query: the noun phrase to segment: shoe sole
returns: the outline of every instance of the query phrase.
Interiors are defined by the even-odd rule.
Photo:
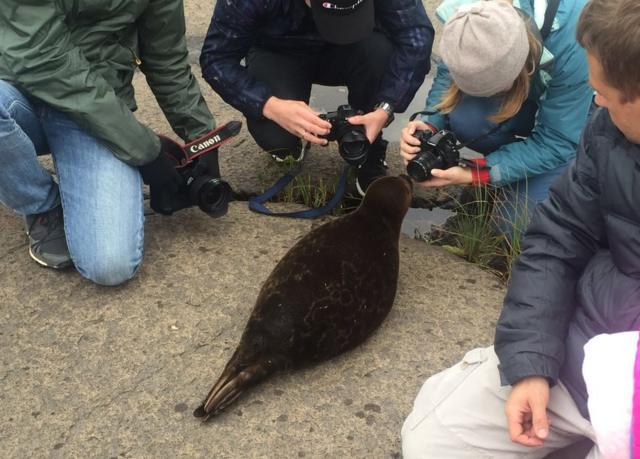
[[[358,179],[356,177],[355,186],[356,184],[356,188],[361,197],[364,197],[366,193],[365,192],[362,188],[360,184]],[[383,163],[384,166],[387,171],[388,171],[388,166],[386,160],[384,160]],[[373,179],[372,182],[378,179],[376,178]],[[379,178],[383,176],[378,177]]]
[[[68,261],[68,262],[57,265],[52,265],[48,264],[40,259],[35,255],[30,246],[29,250],[29,254],[32,259],[41,266],[47,268],[58,270],[63,270],[72,266],[72,261]]]
[[[276,155],[271,155],[274,160],[279,163],[283,163],[288,158],[293,156],[289,155],[284,158],[282,158]],[[300,156],[296,159],[293,160],[296,162],[301,162],[304,158],[307,148],[303,146],[301,152]]]
[[[360,185],[358,180],[356,179],[355,185],[356,183],[356,188],[361,197],[364,197],[365,195],[365,191],[363,191]]]

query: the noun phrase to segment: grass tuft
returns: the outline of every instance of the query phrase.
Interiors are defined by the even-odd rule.
[[[424,238],[430,243],[441,246],[446,250],[484,268],[489,270],[504,280],[509,280],[511,269],[521,250],[521,239],[528,220],[527,209],[514,209],[515,216],[507,215],[504,209],[502,192],[498,189],[488,185],[483,187],[470,188],[470,193],[463,193],[463,197],[455,203],[454,216],[450,217],[443,226],[434,230]]]

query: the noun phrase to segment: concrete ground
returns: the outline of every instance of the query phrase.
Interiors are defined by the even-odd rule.
[[[235,348],[260,286],[281,256],[306,232],[323,221],[284,220],[252,214],[244,202],[234,202],[227,217],[215,220],[193,208],[169,217],[147,216],[144,264],[135,279],[119,288],[102,288],[83,280],[74,270],[62,273],[40,268],[29,259],[21,219],[4,208],[0,208],[0,405],[0,457],[101,458],[188,457],[251,458],[330,457],[383,458],[400,457],[400,428],[422,383],[428,376],[456,362],[469,348],[490,344],[505,288],[490,274],[435,247],[405,236],[401,238],[401,264],[397,300],[386,322],[365,345],[326,364],[302,372],[277,376],[249,393],[221,417],[205,426],[190,415],[208,390]],[[221,168],[226,179],[241,193],[256,193],[280,175],[244,132],[238,140],[223,150]],[[189,39],[195,54],[207,29],[212,5],[202,0],[185,0]],[[136,79],[141,118],[160,133],[169,129],[140,75]],[[315,150],[306,168],[321,177],[331,177],[341,165],[334,150]],[[207,101],[220,122],[240,117],[202,83]],[[194,73],[200,74],[194,55]],[[396,160],[394,171],[402,169]]]

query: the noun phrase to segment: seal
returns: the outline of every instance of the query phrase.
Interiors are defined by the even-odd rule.
[[[254,307],[236,350],[201,406],[194,411],[194,416],[208,419],[220,413],[248,389],[276,372],[298,369],[327,360],[359,345],[377,329],[389,312],[395,299],[399,265],[399,240],[401,224],[411,202],[412,186],[408,176],[380,178],[371,184],[361,204],[355,211],[324,224],[312,230],[295,244],[277,264],[261,288]]]

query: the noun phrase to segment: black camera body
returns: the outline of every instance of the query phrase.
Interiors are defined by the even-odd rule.
[[[337,141],[339,146],[339,152],[343,159],[349,164],[357,167],[366,161],[370,144],[366,134],[364,126],[350,124],[347,118],[362,114],[362,112],[354,110],[350,105],[340,105],[336,111],[320,115],[321,118],[327,121],[331,124],[331,130],[324,138],[330,141]]]
[[[220,147],[229,141],[240,132],[242,123],[238,121],[231,121],[187,144],[178,151],[174,151],[173,159],[175,163],[175,168],[185,181],[187,188],[186,197],[191,205],[196,205],[203,211],[213,217],[220,217],[226,214],[228,210],[228,203],[233,199],[233,191],[229,184],[221,179],[219,168],[218,152]]]
[[[416,138],[420,139],[420,151],[407,165],[407,173],[415,182],[422,182],[431,178],[431,169],[447,169],[460,164],[459,148],[455,134],[452,131],[442,130],[434,134],[429,130],[420,130],[415,133]]]

